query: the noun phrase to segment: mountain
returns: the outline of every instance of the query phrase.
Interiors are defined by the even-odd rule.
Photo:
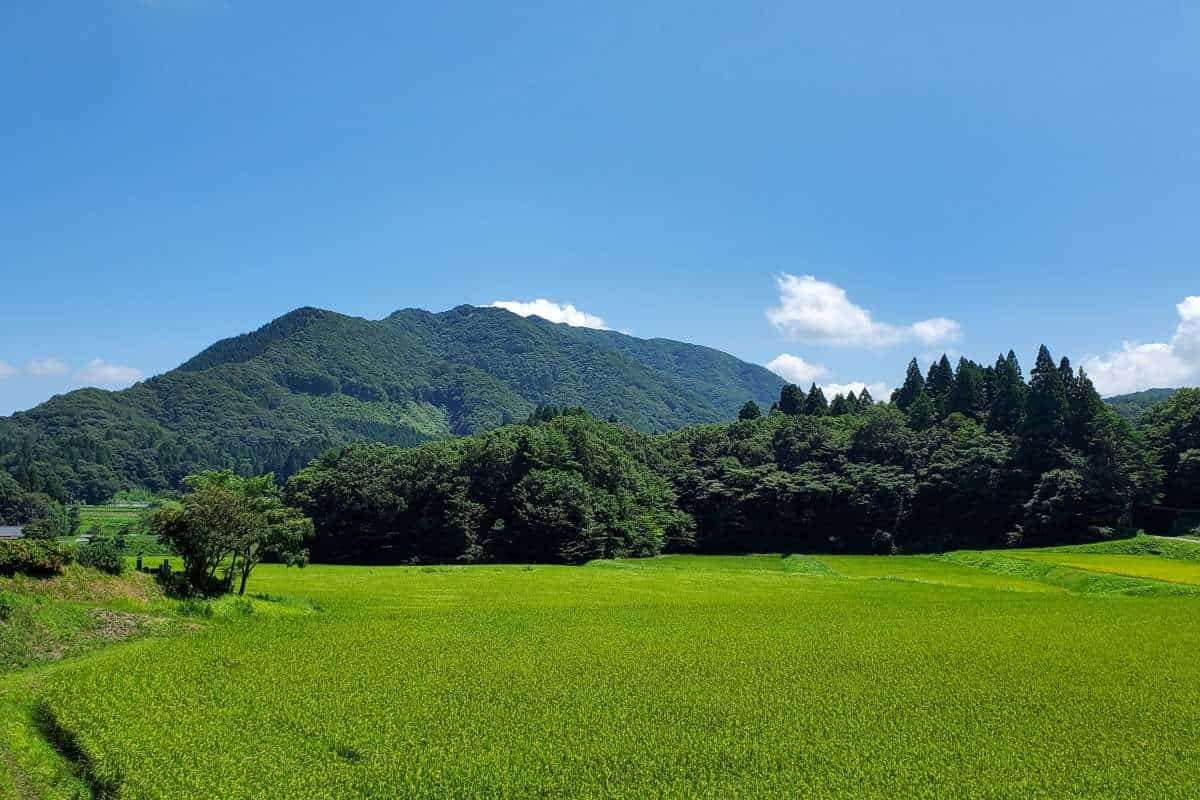
[[[119,392],[85,389],[56,397],[31,410],[0,419],[0,464],[28,489],[64,498],[100,500],[125,487],[169,488],[197,469],[216,467],[291,475],[325,449],[364,439],[406,445],[448,435],[473,433],[525,418],[539,403],[580,406],[648,433],[734,418],[747,398],[769,404],[784,382],[768,370],[709,348],[662,339],[644,340],[614,332],[571,327],[494,308],[462,306],[439,314],[408,308],[377,322],[314,308],[297,309],[252,332],[217,342],[175,369]]]
[[[1129,420],[1134,420],[1147,409],[1168,399],[1176,393],[1179,389],[1169,388],[1153,388],[1142,391],[1105,398],[1105,402],[1111,406],[1117,413]]]

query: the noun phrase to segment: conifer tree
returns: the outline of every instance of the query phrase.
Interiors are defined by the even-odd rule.
[[[1010,350],[1007,357],[998,357],[994,370],[994,390],[989,413],[988,425],[992,430],[1011,433],[1018,429],[1024,412],[1026,388],[1015,354]]]
[[[784,414],[795,416],[802,414],[805,400],[805,396],[803,392],[797,385],[789,383],[782,387],[779,402],[779,411]]]
[[[829,416],[843,416],[851,413],[848,407],[846,397],[840,393],[837,393],[829,404]]]
[[[804,414],[814,416],[826,416],[829,412],[829,407],[825,397],[821,389],[814,382],[811,386],[807,397],[804,404]]]
[[[908,424],[913,430],[924,431],[937,423],[937,409],[927,392],[922,389],[913,400],[907,411]]]
[[[863,411],[869,410],[875,403],[871,394],[868,389],[864,386],[859,395],[858,400],[860,410]]]
[[[909,407],[916,398],[919,393],[925,390],[925,382],[916,359],[914,357],[909,363],[904,384],[892,394],[891,402],[903,411],[907,411]]]
[[[852,390],[848,390],[845,397],[846,414],[857,415],[862,410],[858,398]]]
[[[1067,389],[1060,371],[1054,362],[1047,347],[1043,344],[1039,350],[1035,366],[1032,371],[1025,407],[1025,413],[1021,432],[1031,446],[1029,452],[1040,458],[1045,455],[1048,449],[1066,443],[1070,413]]]
[[[960,356],[949,403],[947,408],[949,412],[957,412],[976,419],[981,419],[986,416],[988,409],[984,383],[985,379],[983,370],[974,362]]]
[[[941,416],[947,413],[950,399],[954,385],[954,372],[947,356],[943,354],[940,360],[930,365],[926,380],[926,391]]]
[[[738,419],[742,421],[747,421],[761,418],[762,414],[760,407],[752,400],[748,400],[744,405],[739,412]]]
[[[1085,371],[1081,366],[1068,388],[1069,422],[1069,437],[1072,447],[1083,450],[1087,449],[1093,423],[1105,410],[1105,405]]]

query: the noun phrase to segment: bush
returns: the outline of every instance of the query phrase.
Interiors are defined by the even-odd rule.
[[[113,575],[120,575],[124,569],[124,560],[120,551],[112,540],[104,539],[95,539],[78,548],[76,555],[76,559],[79,564]]]
[[[9,575],[20,573],[32,575],[47,575],[60,574],[65,566],[71,561],[71,551],[68,547],[52,540],[17,539],[15,540],[0,540],[0,574]]]

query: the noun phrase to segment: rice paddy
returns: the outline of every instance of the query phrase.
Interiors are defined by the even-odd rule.
[[[265,614],[273,601],[174,638],[143,640],[59,665],[38,676],[35,701],[54,732],[82,755],[91,792],[128,798],[783,797],[1191,798],[1200,795],[1200,663],[1200,598],[1189,591],[1192,562],[1152,555],[1007,551],[1000,556],[1030,569],[993,568],[974,556],[852,557],[811,556],[675,557],[563,567],[259,567],[250,590],[272,598],[305,597],[317,610]],[[1081,589],[1053,571],[1088,572],[1101,581]]]

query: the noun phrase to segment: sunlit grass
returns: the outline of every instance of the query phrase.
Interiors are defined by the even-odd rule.
[[[101,784],[120,785],[122,798],[179,797],[330,798],[363,797],[906,797],[1196,797],[1200,790],[1200,719],[1194,710],[1200,703],[1200,600],[1194,597],[1076,594],[1026,575],[1008,576],[936,558],[817,557],[792,570],[780,555],[745,558],[673,557],[569,567],[258,568],[250,592],[309,597],[319,612],[269,616],[254,613],[173,641],[145,643],[47,676],[41,692],[58,723],[75,734]]]
[[[1191,585],[1200,585],[1200,562],[1184,561],[1149,555],[1138,555],[1070,553],[1024,552],[1020,557],[1091,571],[1151,579]]]

